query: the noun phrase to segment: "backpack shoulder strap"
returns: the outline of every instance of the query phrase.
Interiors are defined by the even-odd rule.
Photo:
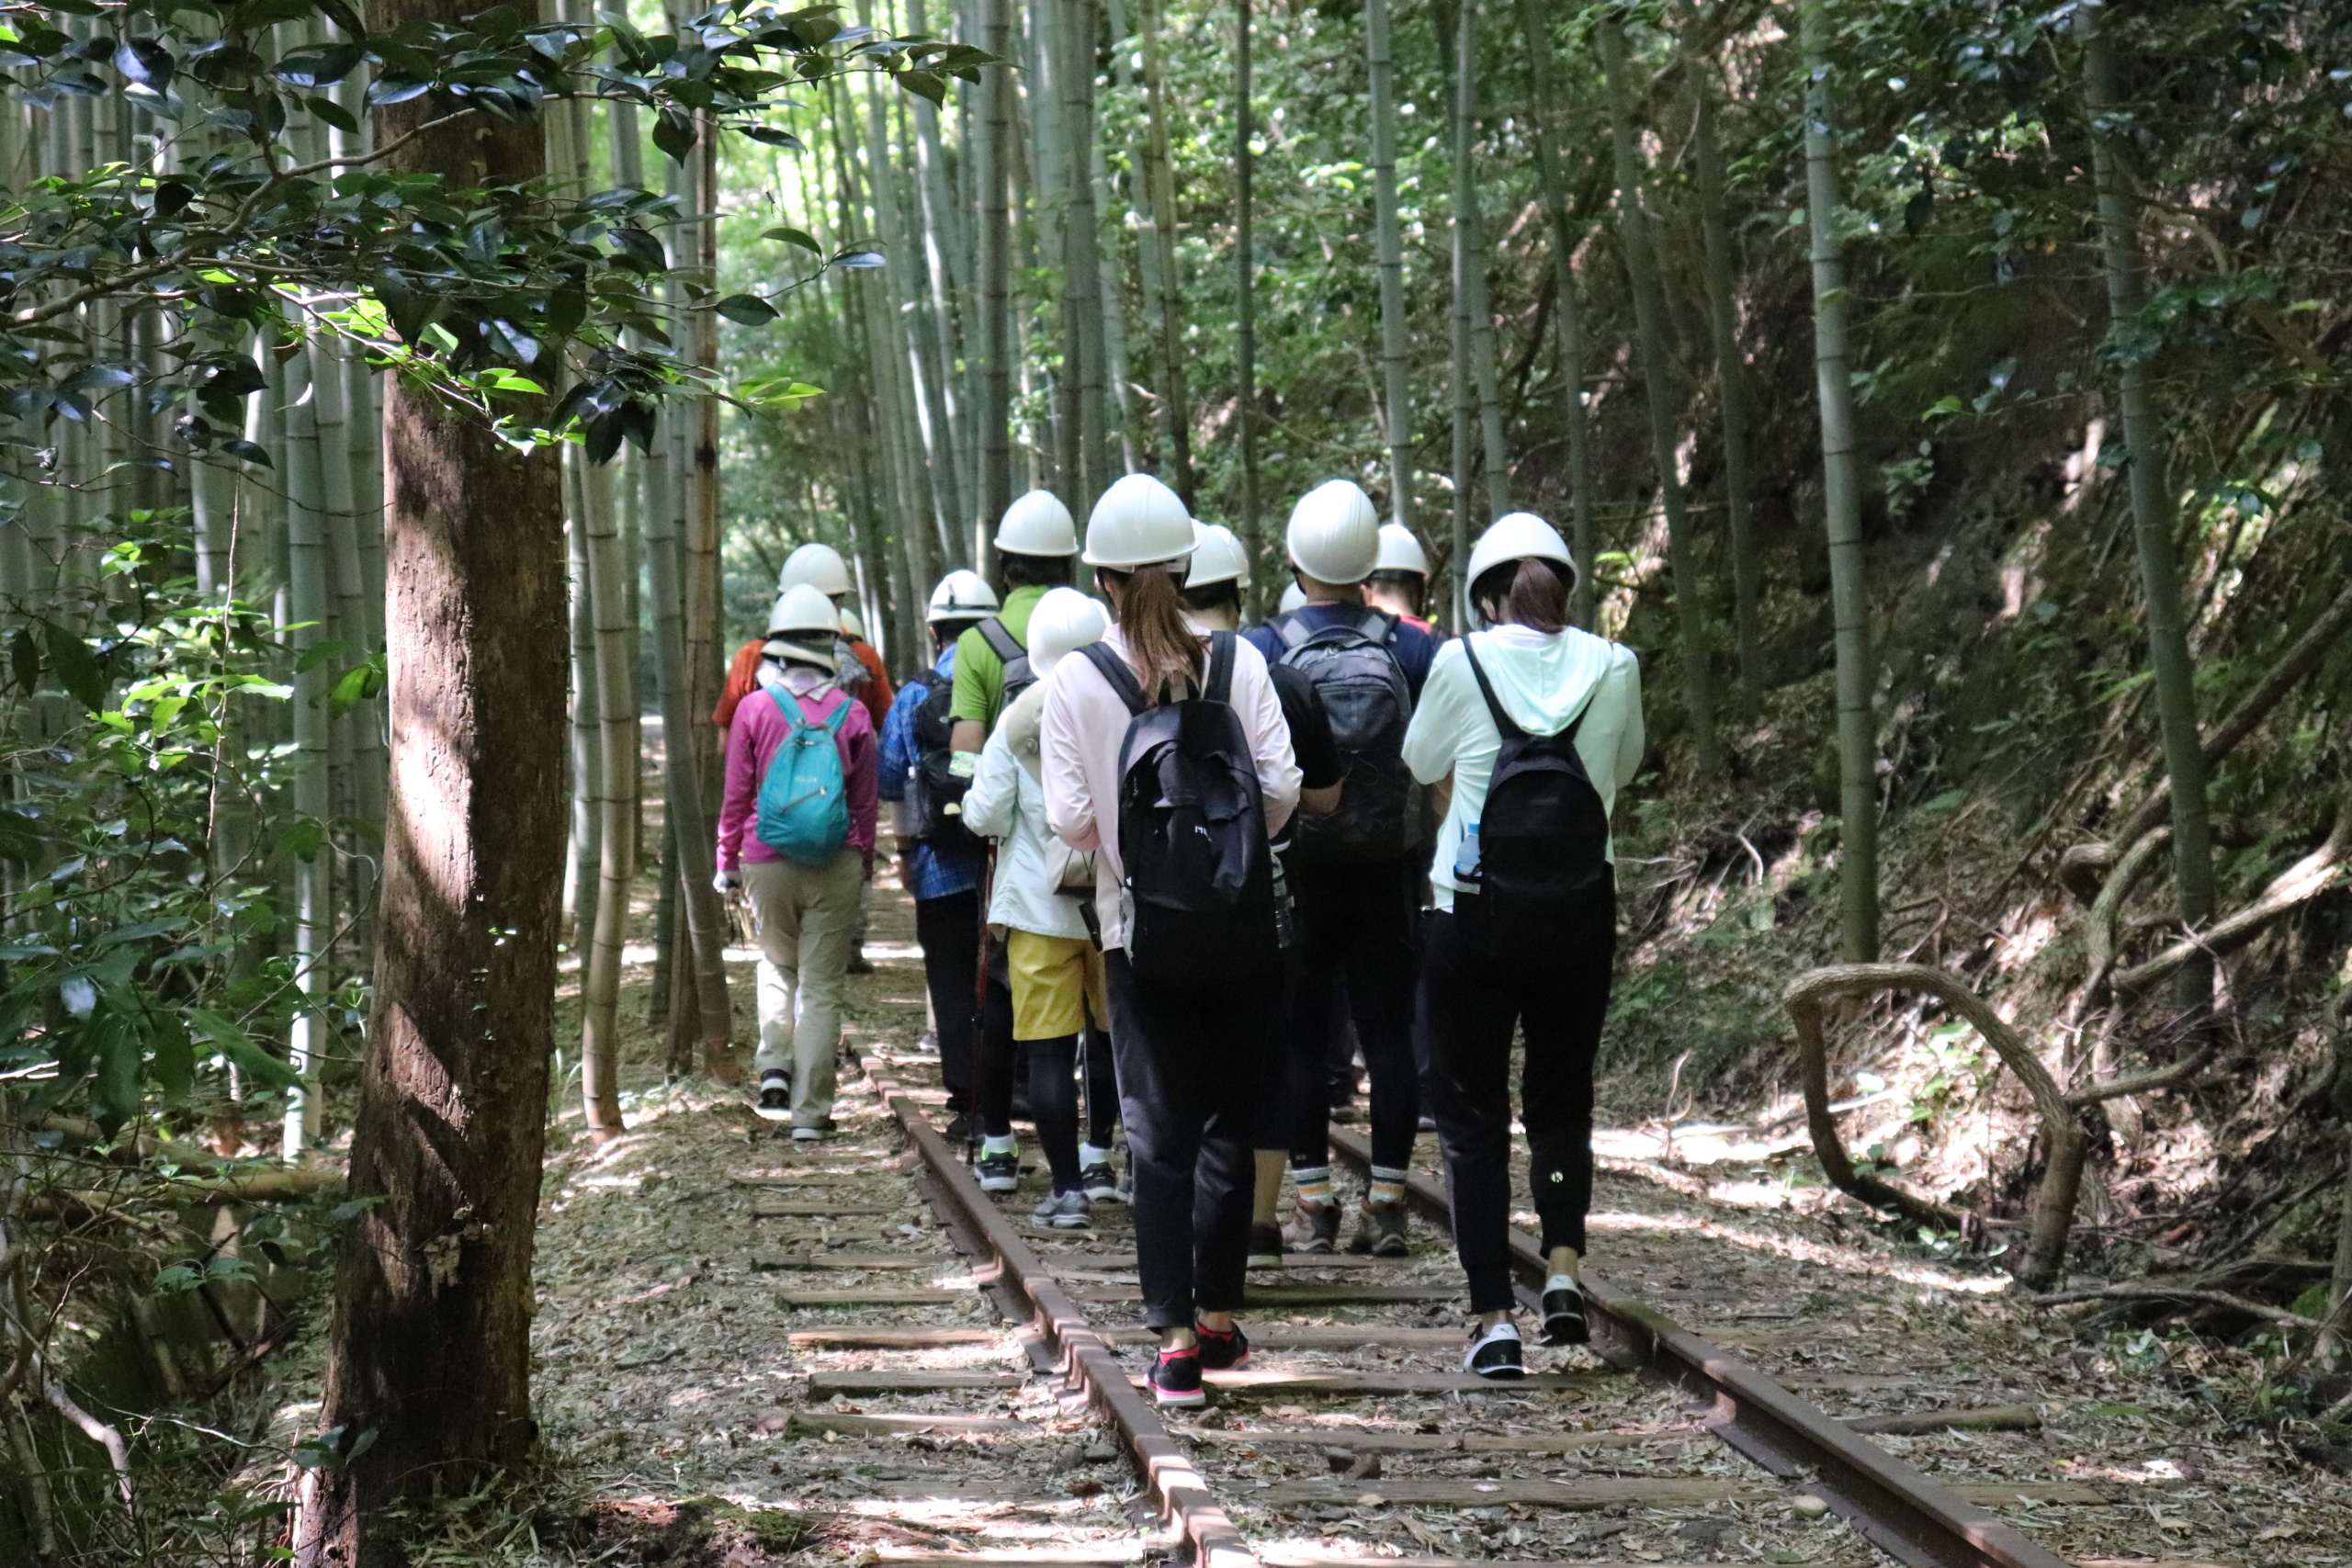
[[[821,723],[821,727],[831,735],[837,737],[854,700],[843,692],[840,702]]]
[[[1359,625],[1360,633],[1368,640],[1385,648],[1393,642],[1401,623],[1396,615],[1367,606],[1363,616]]]
[[[977,628],[990,649],[1003,664],[1009,665],[1015,660],[1025,656],[1027,650],[1023,643],[1013,636],[1000,617],[991,615],[978,623]]]
[[[1298,612],[1293,611],[1279,615],[1267,626],[1281,641],[1286,650],[1295,649],[1310,639],[1312,633]]]
[[[1219,631],[1211,635],[1206,673],[1202,695],[1205,700],[1229,705],[1238,637],[1234,633]]]
[[[1086,645],[1078,649],[1100,672],[1133,715],[1140,715],[1150,706],[1132,671],[1124,660],[1110,649],[1098,642]]]
[[[1527,739],[1528,734],[1508,713],[1500,703],[1476,656],[1472,642],[1465,637],[1461,643],[1468,664],[1498,730],[1506,739]]]

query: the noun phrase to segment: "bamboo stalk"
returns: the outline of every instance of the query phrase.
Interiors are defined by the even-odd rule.
[[[1552,227],[1556,299],[1555,318],[1570,475],[1572,546],[1578,563],[1576,600],[1576,617],[1586,629],[1598,631],[1598,575],[1590,426],[1584,402],[1585,351],[1581,295],[1573,258],[1581,236],[1569,205],[1553,124],[1557,108],[1553,79],[1553,41],[1540,0],[1518,0],[1525,50],[1530,66],[1532,129],[1545,209]]]
[[[1371,155],[1375,212],[1375,240],[1381,305],[1381,356],[1384,378],[1384,413],[1391,471],[1393,520],[1408,529],[1416,529],[1416,465],[1409,369],[1409,316],[1405,299],[1396,146],[1396,101],[1387,0],[1365,0],[1364,10],[1370,102]],[[1447,570],[1457,577],[1467,557],[1450,555]],[[1458,604],[1462,596],[1458,582],[1448,602]]]
[[[1185,370],[1181,276],[1178,260],[1170,104],[1160,59],[1162,28],[1159,0],[1140,0],[1148,125],[1145,165],[1154,244],[1158,254],[1162,282],[1159,321],[1163,363],[1161,395],[1168,408],[1174,488],[1189,510],[1196,504],[1192,449],[1191,412]]]
[[[300,668],[332,616],[319,443],[314,426],[296,414],[310,383],[306,357],[297,354],[280,366],[287,429],[283,445],[286,491],[288,645],[295,660],[291,716],[298,763],[293,774],[292,797],[296,814],[322,827],[331,817],[326,663]],[[300,1082],[288,1092],[281,1151],[288,1159],[300,1158],[321,1136],[319,1068],[329,1041],[322,1000],[329,987],[327,946],[334,928],[330,849],[322,839],[317,848],[295,860],[291,953],[300,1001],[289,1030],[289,1065]]]

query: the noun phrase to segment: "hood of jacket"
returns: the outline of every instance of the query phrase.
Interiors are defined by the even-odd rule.
[[[1614,644],[1573,626],[1550,635],[1514,624],[1471,633],[1468,641],[1503,707],[1522,728],[1538,735],[1555,733],[1566,726],[1589,697],[1609,668]]]

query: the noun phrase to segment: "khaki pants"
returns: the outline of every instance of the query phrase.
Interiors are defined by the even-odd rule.
[[[787,861],[744,863],[741,868],[763,954],[757,967],[759,1042],[754,1063],[757,1071],[784,1070],[792,1073],[792,1119],[794,1126],[820,1126],[830,1117],[834,1100],[845,971],[854,946],[864,859],[855,848],[844,846],[824,865],[812,867]]]

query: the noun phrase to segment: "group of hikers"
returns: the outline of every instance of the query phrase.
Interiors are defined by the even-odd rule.
[[[1409,1253],[1407,1184],[1416,1134],[1435,1125],[1474,1322],[1463,1365],[1487,1379],[1523,1374],[1509,1254],[1513,1037],[1524,1038],[1517,1094],[1549,1269],[1540,1303],[1544,1343],[1588,1337],[1578,1271],[1590,1195],[1593,1064],[1610,990],[1616,915],[1609,813],[1645,748],[1637,663],[1629,650],[1569,624],[1578,565],[1554,527],[1526,512],[1496,520],[1461,569],[1475,632],[1449,637],[1423,616],[1430,566],[1419,541],[1347,479],[1325,482],[1296,502],[1285,537],[1295,583],[1271,620],[1242,628],[1250,558],[1230,529],[1200,523],[1160,480],[1135,473],[1110,487],[1080,532],[1059,499],[1035,490],[1006,510],[994,536],[997,583],[956,570],[929,596],[930,664],[895,691],[846,603],[854,582],[837,551],[809,543],[786,560],[766,634],[739,653],[717,716],[728,732],[717,882],[747,900],[759,942],[758,1111],[810,1142],[831,1132],[844,978],[855,966],[887,800],[899,881],[913,901],[948,1111],[987,1191],[1017,1190],[1016,1113],[1032,1122],[1051,1180],[1034,1222],[1082,1229],[1095,1202],[1131,1203],[1146,1321],[1160,1340],[1149,1382],[1162,1404],[1199,1404],[1204,1371],[1243,1365],[1250,1343],[1236,1320],[1247,1271],[1340,1247],[1344,1220],[1329,1150],[1334,1063],[1360,1052],[1369,1085],[1369,1173],[1346,1245],[1382,1257]],[[1295,1195],[1291,1225],[1279,1220],[1285,1170]]]

